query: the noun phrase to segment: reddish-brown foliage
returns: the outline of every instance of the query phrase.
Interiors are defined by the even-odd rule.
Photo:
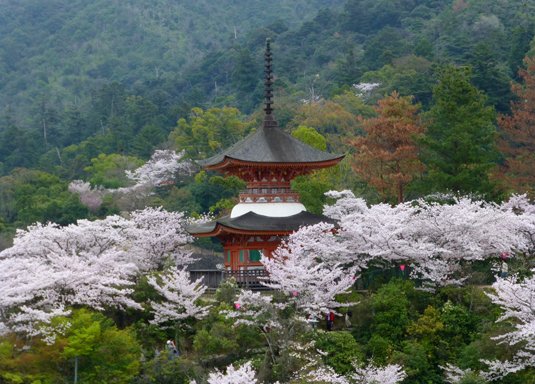
[[[354,160],[353,168],[357,174],[379,190],[385,199],[397,196],[398,202],[403,202],[405,188],[413,180],[414,176],[424,171],[424,167],[419,160],[419,147],[414,137],[423,136],[427,128],[421,123],[418,113],[420,106],[412,104],[412,96],[400,97],[396,91],[391,96],[379,101],[376,110],[379,115],[378,117],[365,120],[361,119],[367,134],[366,137],[360,137],[350,143],[357,149]]]
[[[511,90],[517,96],[519,101],[511,103],[512,115],[499,115],[498,123],[502,130],[502,137],[498,144],[499,149],[506,157],[505,163],[500,168],[496,176],[515,192],[527,192],[531,194],[535,192],[535,72],[535,59],[527,57],[523,60],[527,69],[520,69],[519,74],[523,80],[523,84],[513,84]]]
[[[464,0],[456,0],[453,5],[452,8],[453,13],[457,13],[467,8],[468,8],[469,4]]]

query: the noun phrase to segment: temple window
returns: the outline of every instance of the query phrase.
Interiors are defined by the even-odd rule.
[[[249,250],[250,263],[251,262],[259,262],[261,258],[261,255],[262,251],[260,250]]]

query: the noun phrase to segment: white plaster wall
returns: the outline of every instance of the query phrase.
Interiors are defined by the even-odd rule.
[[[257,214],[270,217],[283,217],[292,216],[306,210],[305,206],[300,203],[269,203],[242,203],[235,206],[232,210],[231,214],[231,218],[239,217],[240,216],[251,211]]]

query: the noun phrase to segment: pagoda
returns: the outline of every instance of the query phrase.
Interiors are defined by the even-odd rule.
[[[233,271],[251,271],[264,269],[260,260],[262,253],[268,258],[277,249],[283,239],[301,227],[326,222],[335,223],[325,216],[309,213],[300,201],[299,193],[291,188],[290,182],[298,176],[310,174],[315,170],[331,167],[343,160],[344,155],[334,155],[320,150],[308,145],[280,129],[272,111],[273,98],[272,55],[270,48],[270,39],[267,39],[267,47],[265,55],[265,118],[259,128],[231,147],[212,157],[197,162],[204,170],[216,170],[225,177],[236,176],[247,182],[247,189],[239,192],[239,202],[232,210],[230,215],[203,224],[190,226],[185,229],[195,237],[215,236],[220,239],[224,249],[225,269]]]

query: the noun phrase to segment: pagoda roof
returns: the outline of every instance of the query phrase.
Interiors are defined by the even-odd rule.
[[[244,164],[252,164],[259,165],[263,163],[270,164],[297,164],[302,165],[318,163],[331,163],[327,166],[333,165],[342,160],[345,155],[336,155],[322,151],[307,144],[280,129],[272,115],[266,115],[263,123],[260,128],[256,130],[234,145],[219,154],[207,159],[196,161],[202,168],[215,169],[223,168],[231,163]]]
[[[215,236],[222,233],[257,234],[280,234],[291,233],[298,230],[302,227],[317,224],[321,222],[325,222],[336,225],[336,221],[327,217],[310,213],[305,210],[295,215],[283,217],[271,217],[257,214],[252,211],[238,217],[232,218],[228,215],[213,221],[197,225],[192,225],[185,228],[187,232],[195,236],[201,237],[206,236]]]

